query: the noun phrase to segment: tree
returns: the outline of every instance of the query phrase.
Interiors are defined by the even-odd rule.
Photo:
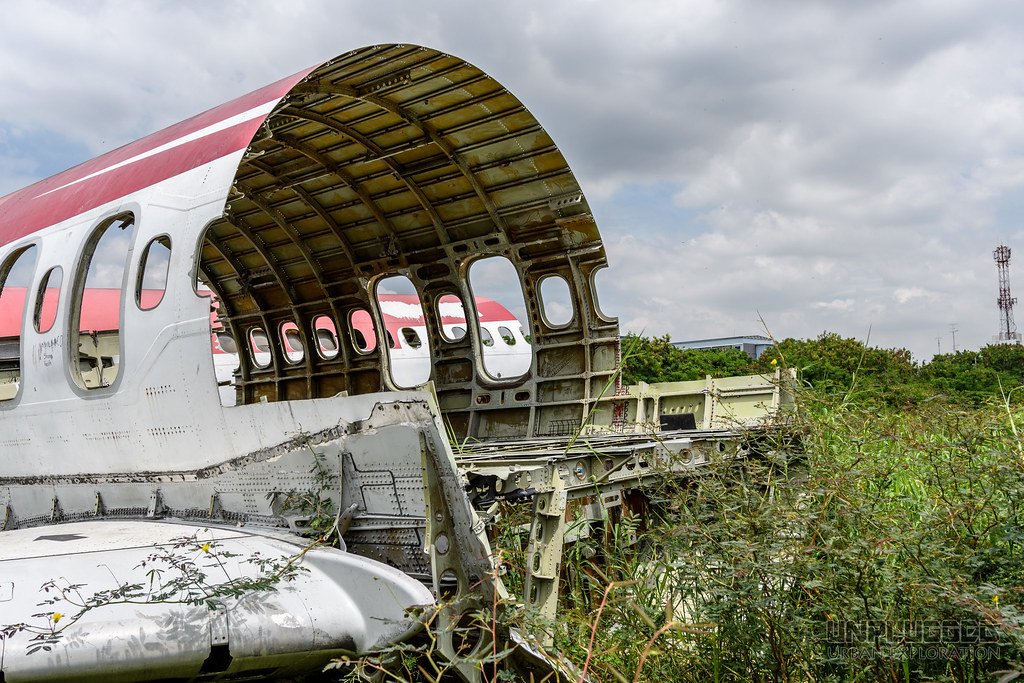
[[[984,347],[979,351],[961,351],[957,353],[936,355],[931,362],[921,367],[918,378],[934,390],[950,396],[976,403],[1001,394],[1024,383],[1024,345],[995,344]]]
[[[760,371],[767,371],[776,365],[783,365],[797,369],[803,381],[817,387],[849,390],[858,381],[875,384],[906,383],[914,378],[915,370],[910,352],[905,349],[885,349],[867,346],[859,340],[842,337],[832,332],[824,332],[814,340],[785,339],[776,346],[764,352],[757,363]]]
[[[907,349],[870,347],[861,341],[825,331],[815,339],[786,339],[766,351],[755,361],[737,349],[680,349],[673,346],[668,335],[651,338],[628,334],[623,340],[623,383],[679,381],[757,373],[772,373],[777,366],[797,368],[802,383],[827,391],[847,393],[853,391],[860,397],[898,407],[936,399],[979,405],[1024,384],[1024,345],[991,344],[979,350],[937,355],[928,363],[918,366]],[[1014,402],[1024,402],[1024,390],[1010,395]]]
[[[753,373],[754,362],[746,353],[736,349],[682,349],[672,346],[669,335],[658,337],[645,337],[629,333],[622,341],[623,364],[623,384],[649,383],[703,379],[707,376],[722,377]]]

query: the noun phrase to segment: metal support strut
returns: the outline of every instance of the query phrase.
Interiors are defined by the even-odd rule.
[[[534,513],[530,531],[530,542],[527,556],[528,562],[525,583],[526,603],[538,611],[542,623],[553,624],[557,613],[559,577],[564,542],[567,493],[561,477],[555,467],[548,467],[547,472],[549,490],[536,496],[534,503]],[[545,628],[544,644],[549,645],[553,644],[553,629]]]

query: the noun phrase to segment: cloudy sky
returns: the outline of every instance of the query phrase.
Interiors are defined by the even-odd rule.
[[[823,1],[752,0],[487,2],[475,0],[321,2],[296,0],[228,2],[79,0],[63,2],[6,2],[0,30],[0,195],[350,49],[378,43],[418,43],[458,55],[496,77],[525,103],[558,142],[592,205],[612,263],[601,283],[603,308],[619,317],[624,331],[671,335],[675,340],[764,332],[761,317],[775,337],[810,337],[828,331],[912,350],[919,361],[952,349],[951,323],[959,348],[979,348],[998,331],[994,247],[1002,240],[1017,251],[1010,278],[1024,295],[1024,3],[991,0]],[[1024,303],[1017,312],[1024,330]]]

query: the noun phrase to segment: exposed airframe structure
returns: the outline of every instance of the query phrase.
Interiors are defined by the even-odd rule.
[[[354,52],[284,80],[4,198],[0,204],[0,238],[8,244],[44,230],[87,234],[96,222],[82,217],[106,215],[114,202],[129,213],[146,192],[147,236],[169,231],[176,245],[174,288],[185,288],[184,265],[221,297],[223,322],[241,339],[252,326],[271,329],[286,321],[306,323],[318,314],[330,315],[343,326],[355,310],[370,310],[374,280],[389,274],[406,273],[423,295],[435,359],[433,379],[441,407],[456,433],[478,437],[547,434],[560,419],[579,422],[614,370],[618,340],[617,322],[601,313],[594,295],[593,274],[606,264],[603,247],[582,192],[557,147],[525,107],[496,81],[460,59],[415,46],[382,46]],[[466,274],[471,262],[490,255],[509,257],[523,280],[537,360],[527,377],[500,384],[475,369],[480,345],[474,334],[454,343],[439,336],[435,300],[454,293],[472,314]],[[243,365],[242,403],[321,398],[339,393],[368,394],[389,387],[386,353],[360,353],[349,343],[329,361],[310,353],[299,367],[278,357],[270,368],[258,371]],[[537,290],[547,276],[564,278],[570,288],[575,316],[558,329],[546,323]],[[127,313],[126,337],[134,340],[140,317]],[[126,362],[145,350],[136,342],[125,349]],[[187,252],[198,244],[198,259]]]
[[[95,522],[117,520],[138,548],[148,519],[178,519],[184,535],[218,524],[302,530],[309,512],[289,505],[288,492],[314,492],[332,502],[349,552],[368,559],[361,571],[371,575],[378,560],[455,597],[451,624],[473,607],[469,593],[485,592],[493,569],[487,543],[466,496],[445,434],[480,439],[565,433],[581,424],[616,368],[618,324],[601,312],[594,294],[594,274],[606,264],[604,250],[581,190],[555,144],[522,103],[484,72],[456,57],[413,45],[383,45],[350,52],[0,199],[0,276],[28,272],[14,399],[0,402],[0,522],[5,531],[60,524],[64,533],[23,536],[0,560],[10,584],[0,587],[0,605],[9,614],[34,608],[39,557],[54,571],[72,573],[113,528]],[[442,334],[438,302],[456,297],[470,321],[477,318],[467,270],[489,255],[511,263],[525,293],[534,358],[520,377],[491,378],[483,366],[479,328],[456,340]],[[380,331],[383,319],[374,298],[379,280],[398,273],[410,279],[420,296],[431,354],[433,395],[394,386],[384,345],[368,350],[353,337],[353,316],[369,314]],[[120,331],[113,351],[100,352],[79,325],[93,257],[109,235],[122,237]],[[284,638],[254,647],[252,625],[210,616],[211,647],[175,659],[173,674],[232,675],[266,664],[266,654],[287,655]],[[210,301],[203,287],[217,294],[219,323],[235,337],[241,360],[234,407],[221,406],[210,351]],[[8,682],[73,674],[45,656],[19,657],[8,647],[2,670]],[[571,295],[572,320],[553,325],[538,293],[545,278],[560,279]],[[87,646],[108,651],[136,624],[123,620],[77,634]],[[157,304],[143,300],[150,254],[165,250],[167,278]],[[319,353],[314,319],[328,315],[339,335],[336,354]],[[380,638],[347,633],[315,646],[336,653]],[[85,672],[108,679],[141,675],[128,656],[116,666]],[[285,352],[283,327],[301,330],[302,360]],[[257,331],[271,341],[269,364],[247,343]],[[399,585],[407,603],[419,593]],[[335,631],[362,627],[343,622]]]
[[[502,590],[481,516],[497,499],[534,499],[524,600],[553,617],[567,504],[618,505],[623,491],[737,451],[736,434],[711,424],[712,401],[706,402],[704,431],[650,437],[639,424],[657,412],[686,412],[696,390],[680,386],[662,394],[630,396],[616,386],[619,328],[599,307],[593,278],[607,261],[590,209],[561,152],[523,104],[484,72],[456,57],[414,45],[382,45],[353,51],[2,198],[0,202],[0,282],[21,290],[20,339],[3,356],[16,359],[15,382],[0,398],[0,615],[37,613],[39,580],[64,575],[90,583],[139,563],[155,545],[166,548],[179,535],[268,554],[294,548],[318,515],[307,502],[325,502],[341,547],[304,551],[306,597],[298,587],[269,598],[259,611],[228,599],[209,611],[182,608],[174,618],[190,627],[179,649],[136,656],[128,643],[139,634],[166,642],[160,615],[113,609],[88,613],[51,655],[31,655],[0,641],[0,679],[7,683],[68,677],[119,680],[293,675],[407,636],[416,624],[403,610],[445,596],[438,622],[439,645],[465,679],[479,679],[478,655],[491,647],[484,637],[468,650],[451,635]],[[480,320],[471,269],[489,258],[512,268],[526,306],[533,360],[519,376],[489,374],[480,324],[455,337],[442,323],[442,307],[460,305],[467,321]],[[396,384],[387,344],[368,344],[358,329],[371,320],[378,341],[387,335],[379,287],[395,276],[407,278],[419,300],[431,366],[422,387]],[[99,337],[83,327],[89,287],[120,288],[118,328]],[[232,401],[221,401],[210,344],[214,331],[231,336],[240,361]],[[587,423],[634,422],[633,434],[577,440]],[[566,292],[571,315],[552,317],[543,291],[553,281]],[[756,382],[738,389],[778,405],[778,388]],[[115,282],[93,282],[93,260],[117,265]],[[120,653],[100,667],[91,652]],[[377,595],[393,596],[387,605],[372,606]],[[109,571],[94,571],[100,551]]]

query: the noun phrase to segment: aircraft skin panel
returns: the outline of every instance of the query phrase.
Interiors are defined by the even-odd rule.
[[[62,186],[22,202],[9,203],[11,210],[4,212],[3,222],[0,226],[0,239],[5,243],[13,241],[78,214],[152,186],[166,179],[197,168],[216,159],[245,148],[262,122],[263,117],[257,117],[209,136],[182,144],[149,157],[104,172],[87,180]]]
[[[52,617],[32,618],[26,615],[59,612],[62,634],[49,651],[28,652],[31,645],[16,637],[5,645],[3,668],[6,683],[62,679],[118,681],[196,677],[211,654],[211,642],[222,642],[231,658],[209,673],[242,674],[248,669],[277,670],[273,675],[314,673],[333,657],[348,653],[364,652],[399,639],[416,624],[405,612],[411,607],[431,604],[434,598],[420,582],[391,567],[332,548],[313,548],[299,562],[300,569],[272,591],[252,592],[239,598],[218,594],[221,610],[212,610],[206,604],[152,603],[160,584],[150,584],[148,571],[159,568],[165,582],[180,577],[166,558],[193,562],[207,575],[202,587],[209,593],[233,580],[263,575],[249,560],[255,557],[285,561],[302,548],[294,539],[241,529],[150,521],[102,521],[64,524],[55,530],[23,529],[0,534],[0,613],[24,615],[29,627],[49,628]],[[39,607],[38,585],[52,579],[59,588],[69,585],[71,576],[86,598],[133,583],[145,586],[129,605],[112,600],[104,606],[81,614],[72,600],[61,600]],[[365,619],[369,611],[378,618]]]

